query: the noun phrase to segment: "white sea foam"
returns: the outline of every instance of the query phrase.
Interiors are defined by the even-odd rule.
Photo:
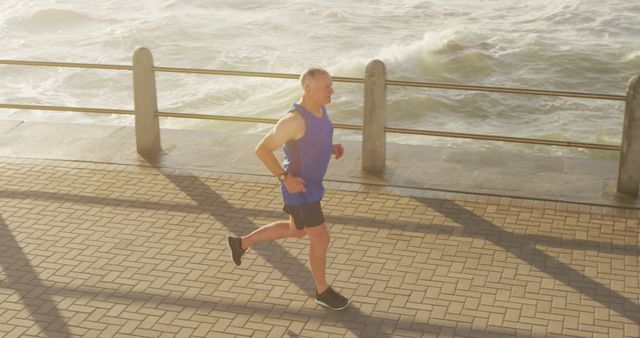
[[[130,64],[133,51],[142,45],[152,49],[156,65],[168,66],[296,73],[311,65],[324,66],[337,76],[362,76],[369,60],[383,59],[390,78],[435,82],[448,82],[622,94],[640,65],[636,26],[640,5],[624,0],[599,1],[587,0],[520,2],[501,0],[488,3],[462,0],[407,0],[391,2],[339,1],[333,0],[312,4],[306,1],[146,0],[135,2],[119,0],[90,1],[12,0],[0,3],[1,59],[11,59]],[[568,137],[587,142],[619,139],[623,109],[621,103],[420,89],[401,89],[389,88],[390,125],[508,135]],[[158,74],[160,110],[202,113],[278,117],[299,94],[296,81],[196,75]],[[131,109],[131,77],[128,72],[96,70],[45,69],[0,65],[0,102],[100,107]],[[359,85],[337,84],[332,113],[337,122],[360,123],[363,91]],[[0,110],[0,118],[131,124],[131,117],[9,110]],[[219,128],[221,123],[166,119],[162,126],[178,128]],[[405,138],[393,136],[394,141],[454,143],[449,139]],[[239,125],[236,130],[255,131],[255,126]]]

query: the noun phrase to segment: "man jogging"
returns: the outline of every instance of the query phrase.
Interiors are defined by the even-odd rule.
[[[329,245],[329,234],[321,207],[321,200],[324,194],[323,180],[332,154],[337,160],[344,155],[344,148],[339,144],[332,144],[333,126],[327,114],[326,105],[330,103],[333,92],[331,75],[325,70],[311,67],[303,73],[300,78],[303,94],[299,101],[293,104],[287,113],[260,142],[254,152],[271,173],[279,179],[284,205],[284,211],[290,215],[289,221],[279,221],[266,225],[243,237],[228,236],[228,243],[234,263],[240,265],[242,256],[248,248],[261,241],[308,236],[310,241],[309,261],[316,288],[316,302],[333,310],[341,310],[349,305],[350,301],[331,288],[326,279],[326,257]],[[286,158],[281,166],[273,152],[282,147]]]

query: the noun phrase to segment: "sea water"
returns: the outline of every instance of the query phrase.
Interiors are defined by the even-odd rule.
[[[11,0],[0,3],[0,59],[116,64],[129,65],[136,47],[150,48],[157,66],[287,73],[297,74],[310,66],[322,66],[336,76],[363,77],[366,64],[375,58],[385,62],[388,79],[585,92],[624,95],[629,79],[640,72],[640,2],[623,0],[465,1],[461,0],[331,1],[180,0],[102,1]],[[388,126],[396,127],[615,144],[620,143],[625,102],[388,86]],[[158,101],[160,111],[279,118],[299,96],[299,84],[295,80],[164,73],[157,73]],[[133,109],[131,72],[123,71],[14,66],[0,66],[0,103],[5,103]],[[389,134],[389,142],[487,148],[505,148],[547,153],[578,153],[589,157],[612,156],[616,153],[537,146],[515,146],[501,143]],[[131,116],[0,109],[0,119],[126,125],[134,124]],[[335,94],[330,109],[333,122],[358,124],[362,123],[363,89],[359,84],[334,83]],[[163,128],[207,129],[247,133],[263,133],[270,125],[164,118],[160,121]],[[360,139],[360,133],[344,132],[342,138]]]

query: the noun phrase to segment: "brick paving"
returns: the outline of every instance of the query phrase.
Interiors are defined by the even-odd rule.
[[[274,177],[79,162],[0,158],[0,337],[60,336],[213,337],[236,336],[283,337],[640,337],[640,253],[638,211],[465,194],[450,194],[329,182],[324,204],[332,238],[328,261],[328,277],[335,287],[354,300],[352,306],[344,312],[330,312],[313,303],[313,285],[307,261],[307,239],[292,239],[261,244],[249,251],[238,268],[230,261],[225,245],[225,234],[242,234],[284,217]]]

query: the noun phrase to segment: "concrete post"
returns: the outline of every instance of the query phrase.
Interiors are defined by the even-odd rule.
[[[619,170],[617,192],[633,197],[638,197],[640,178],[640,75],[636,75],[628,83],[626,97],[626,103],[623,132],[622,141],[622,147],[620,155]]]
[[[384,63],[379,60],[372,60],[366,67],[364,82],[364,102],[363,135],[362,169],[371,172],[382,172],[385,166],[386,152],[386,136],[385,132],[387,111],[386,88],[386,69]]]
[[[153,158],[160,154],[161,148],[159,121],[156,112],[158,112],[155,77],[153,67],[153,60],[151,52],[146,48],[138,48],[135,52],[133,58],[133,79],[135,118],[135,130],[136,136],[137,152],[144,157]]]

